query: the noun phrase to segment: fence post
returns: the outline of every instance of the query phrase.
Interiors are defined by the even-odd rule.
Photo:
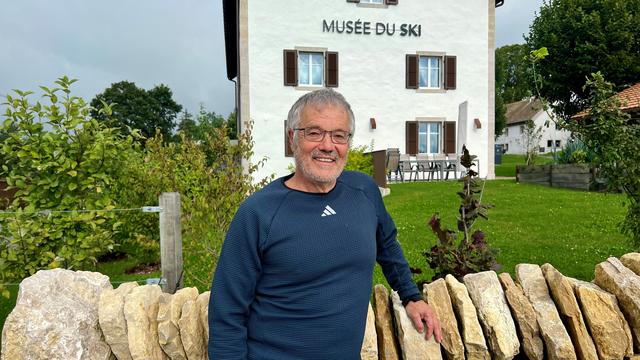
[[[182,275],[183,267],[181,225],[180,221],[181,213],[181,207],[180,194],[175,192],[169,193],[162,193],[159,198],[159,204],[161,208],[160,217],[160,247],[161,253],[162,289],[164,292],[173,294],[178,289],[182,287]]]

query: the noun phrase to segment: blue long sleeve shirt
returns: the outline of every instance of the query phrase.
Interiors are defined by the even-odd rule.
[[[367,174],[345,171],[337,180],[336,186],[328,193],[308,193],[290,189],[284,183],[288,177],[278,179],[250,197],[241,205],[232,222],[221,251],[213,283],[209,311],[210,334],[208,348],[210,359],[270,359],[277,360],[300,359],[359,359],[372,283],[372,272],[376,261],[380,264],[387,279],[403,300],[420,299],[420,293],[411,276],[408,264],[396,239],[396,228],[382,201],[378,187]]]

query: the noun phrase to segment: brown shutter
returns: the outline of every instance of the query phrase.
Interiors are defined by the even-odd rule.
[[[418,55],[408,54],[406,56],[406,89],[418,89]]]
[[[456,122],[452,121],[445,121],[444,124],[444,154],[456,154]]]
[[[298,86],[297,69],[297,50],[284,50],[284,86]]]
[[[398,0],[386,0],[386,4],[389,5],[396,5],[398,4]]]
[[[451,90],[456,89],[456,56],[445,56],[445,80],[444,89]]]
[[[405,127],[406,133],[405,138],[406,142],[405,151],[406,154],[415,155],[418,151],[418,122],[414,121],[408,121],[405,123]]]
[[[326,52],[325,59],[325,83],[326,87],[338,87],[338,52]]]
[[[293,151],[290,145],[287,128],[287,120],[284,120],[284,139],[285,153],[285,157],[292,157],[293,155]]]

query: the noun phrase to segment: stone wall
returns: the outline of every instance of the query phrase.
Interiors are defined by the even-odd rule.
[[[534,359],[637,359],[633,352],[640,352],[640,253],[632,253],[619,258],[610,258],[596,266],[594,281],[586,282],[566,277],[551,265],[520,264],[515,268],[516,280],[506,273],[499,274],[489,271],[465,276],[461,282],[451,275],[423,286],[424,298],[437,311],[443,330],[443,341],[439,344],[432,339],[428,341],[414,329],[397,295],[381,285],[374,286],[373,303],[370,307],[361,355],[362,359],[511,359],[515,357]],[[105,275],[96,273],[56,269],[38,272],[21,283],[16,306],[7,319],[2,334],[3,349],[1,360],[40,359],[207,359],[206,346],[208,338],[207,311],[209,292],[199,294],[196,288],[184,288],[172,295],[163,293],[157,285],[139,285],[133,282],[122,284],[114,290]]]

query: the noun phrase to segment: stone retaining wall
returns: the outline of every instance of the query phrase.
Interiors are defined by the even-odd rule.
[[[441,321],[444,340],[439,344],[432,339],[428,341],[414,329],[397,295],[379,284],[374,287],[374,303],[370,306],[361,359],[511,359],[517,356],[532,359],[639,359],[633,352],[640,352],[640,254],[632,253],[619,258],[610,258],[596,266],[594,282],[584,282],[564,276],[551,265],[521,264],[515,267],[516,281],[507,273],[497,274],[490,271],[465,276],[461,282],[451,275],[424,286],[424,299],[433,306]],[[196,288],[184,288],[172,295],[162,293],[157,285],[122,284],[114,290],[107,277],[97,273],[56,269],[38,272],[21,283],[16,306],[7,319],[2,334],[2,360],[39,359],[186,359],[207,359],[206,346],[208,337],[207,314],[209,292],[199,294]]]

